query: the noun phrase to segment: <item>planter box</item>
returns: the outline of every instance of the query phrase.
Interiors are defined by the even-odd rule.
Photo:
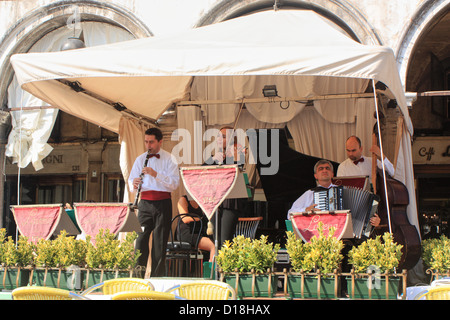
[[[80,268],[75,267],[73,268],[37,268],[33,270],[32,280],[33,284],[37,286],[41,286],[57,288],[76,291],[81,290],[83,281],[83,274]]]
[[[5,268],[3,266],[0,270],[0,289],[7,290],[12,290],[18,287],[25,286],[29,285],[30,278],[30,274],[31,270],[27,268],[19,268],[13,267],[9,268],[9,267]]]
[[[225,274],[221,273],[221,279],[235,289],[237,297],[273,297],[273,296],[277,289],[278,276],[274,274],[266,274],[244,273],[227,273]]]
[[[119,278],[127,278],[134,277],[135,275],[133,270],[118,270],[120,269],[115,270],[93,269],[83,269],[84,289],[86,289],[94,285],[102,282],[107,280]]]
[[[285,275],[286,282],[285,287],[285,295],[289,295],[290,298],[300,298],[331,299],[338,298],[340,293],[340,277],[330,276],[326,277],[315,274],[309,274],[291,273]]]
[[[386,276],[380,276],[377,280],[370,281],[368,276],[363,276],[361,277],[346,277],[348,294],[350,298],[355,299],[396,299],[399,291],[399,286],[401,282],[401,277],[390,277],[386,280]]]
[[[215,273],[215,265],[214,263],[205,261],[204,263],[203,261],[203,278],[206,279],[214,279]]]

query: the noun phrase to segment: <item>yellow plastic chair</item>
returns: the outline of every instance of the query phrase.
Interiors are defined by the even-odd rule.
[[[88,298],[80,295],[74,292],[67,290],[57,288],[34,286],[28,286],[26,287],[21,287],[17,288],[12,291],[12,296],[13,300],[91,300]]]
[[[111,298],[113,300],[184,300],[183,298],[179,297],[172,293],[152,291],[124,291],[126,292],[121,292],[113,294]]]
[[[119,278],[115,279],[110,279],[94,285],[90,287],[81,293],[82,297],[96,290],[102,289],[102,293],[106,295],[112,295],[119,292],[130,291],[153,291],[154,287],[150,281],[146,279],[136,278]]]
[[[419,300],[423,298],[426,300],[450,300],[450,286],[446,286],[442,285],[442,286],[431,287],[425,292],[415,298],[417,300]]]
[[[223,282],[215,280],[198,280],[200,281],[195,281],[183,283],[175,286],[165,291],[171,293],[177,292],[179,296],[185,298],[189,300],[236,300],[236,294],[234,289],[229,285]]]

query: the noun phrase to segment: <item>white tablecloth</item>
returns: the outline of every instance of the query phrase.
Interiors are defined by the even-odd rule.
[[[415,297],[422,293],[423,293],[431,287],[429,286],[417,286],[413,287],[407,287],[406,290],[406,300],[415,300]],[[420,300],[424,300],[423,298]]]

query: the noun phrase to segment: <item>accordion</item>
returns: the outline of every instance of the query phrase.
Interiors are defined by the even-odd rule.
[[[319,210],[326,211],[349,210],[352,218],[353,236],[359,239],[363,236],[369,237],[373,227],[370,223],[370,218],[376,213],[378,206],[380,200],[378,196],[366,190],[348,186],[339,186],[324,190],[314,191],[314,202]]]

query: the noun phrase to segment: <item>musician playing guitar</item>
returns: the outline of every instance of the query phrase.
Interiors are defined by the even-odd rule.
[[[172,208],[171,193],[178,188],[179,182],[179,177],[178,166],[174,156],[161,148],[163,135],[159,129],[155,128],[151,128],[146,131],[144,140],[145,146],[148,151],[137,157],[130,173],[128,184],[130,190],[141,190],[140,199],[138,206],[138,220],[143,228],[143,232],[139,233],[136,242],[136,249],[141,251],[141,255],[138,261],[138,265],[146,267],[149,254],[149,241],[150,235],[153,231],[151,274],[150,277],[160,277],[165,276],[165,257],[168,239],[171,225],[172,213]]]

